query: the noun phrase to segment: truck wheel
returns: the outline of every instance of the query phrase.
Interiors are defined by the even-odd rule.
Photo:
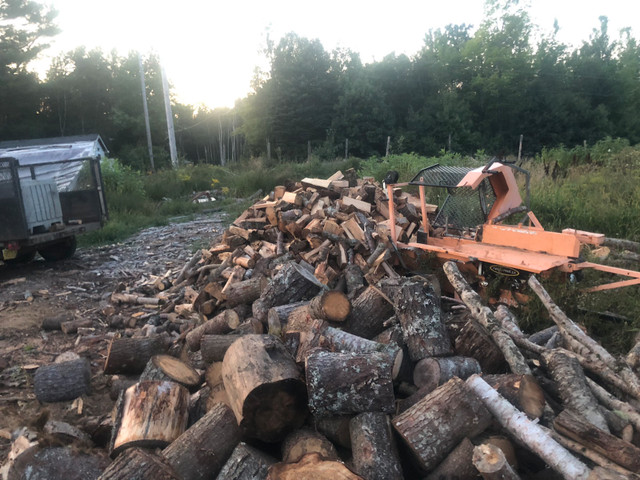
[[[77,246],[76,237],[72,236],[57,242],[38,249],[38,251],[43,258],[47,261],[56,261],[69,258],[74,254]]]

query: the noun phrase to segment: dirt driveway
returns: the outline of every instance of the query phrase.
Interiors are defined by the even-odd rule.
[[[171,269],[179,271],[196,249],[208,247],[223,231],[224,213],[198,217],[192,221],[147,229],[120,244],[99,247],[79,249],[71,259],[50,264],[41,259],[22,266],[0,267],[0,465],[4,460],[11,444],[10,436],[17,428],[32,425],[36,418],[45,411],[50,418],[75,424],[83,417],[107,415],[113,406],[102,370],[106,350],[109,340],[105,309],[109,304],[109,298],[120,282],[132,284],[144,277],[163,274]],[[33,393],[33,373],[38,366],[50,363],[61,353],[70,350],[90,359],[92,368],[92,394],[83,399],[82,414],[77,404],[71,409],[71,402],[41,406]],[[45,331],[40,328],[43,319],[64,314],[77,319],[90,319],[95,330],[86,336],[66,335],[59,331]],[[141,324],[144,324],[144,314],[140,313]]]

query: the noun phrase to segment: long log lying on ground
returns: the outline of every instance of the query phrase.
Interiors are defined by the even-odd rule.
[[[500,348],[513,373],[524,374],[532,374],[524,357],[511,338],[501,329],[500,324],[494,316],[490,309],[482,304],[482,301],[478,293],[471,289],[454,262],[449,261],[445,263],[443,268],[450,282],[467,307],[470,309],[471,313],[480,323],[486,330]]]
[[[306,388],[299,369],[281,341],[275,337],[267,335],[246,335],[241,337],[228,348],[223,361],[222,374],[225,388],[243,435],[269,442],[279,441],[290,431],[300,427],[308,414]]]
[[[568,480],[585,480],[589,478],[590,470],[585,464],[581,462],[554,440],[540,427],[498,394],[498,392],[494,389],[478,375],[472,375],[465,383],[481,400],[485,406],[498,421],[507,431],[540,457],[552,468]]]
[[[66,362],[56,363],[39,367],[36,372],[34,378],[34,389],[37,400],[46,403],[72,400],[85,394],[90,392],[91,373],[89,360],[83,358]]]
[[[435,468],[464,437],[473,437],[486,429],[491,422],[491,415],[474,392],[466,387],[464,382],[457,378],[453,378],[429,394],[417,403],[399,415],[393,418],[392,424],[407,445],[422,469],[427,472]]]

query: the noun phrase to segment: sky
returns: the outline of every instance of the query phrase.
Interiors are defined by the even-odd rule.
[[[178,102],[195,105],[202,104],[212,108],[233,106],[235,100],[248,94],[256,66],[267,67],[260,51],[264,48],[267,32],[276,41],[288,32],[294,32],[300,36],[320,40],[327,52],[339,47],[357,51],[365,63],[382,60],[389,53],[415,55],[423,45],[425,34],[431,29],[443,28],[449,24],[468,24],[478,27],[483,17],[483,0],[434,0],[327,0],[311,2],[303,0],[233,0],[229,1],[201,0],[111,0],[107,2],[94,0],[41,0],[58,10],[57,22],[62,32],[56,36],[40,62],[38,70],[42,71],[54,56],[83,45],[90,49],[98,47],[106,52],[116,49],[122,56],[133,50],[146,54],[153,52],[159,54]],[[545,32],[550,32],[556,19],[560,28],[557,38],[571,46],[580,46],[599,25],[598,16],[608,16],[610,37],[617,38],[620,28],[631,27],[633,36],[640,39],[640,2],[633,0],[531,0],[530,14],[533,22]]]

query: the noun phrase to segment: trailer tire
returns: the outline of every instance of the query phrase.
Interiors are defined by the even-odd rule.
[[[47,261],[56,261],[69,258],[74,255],[77,245],[76,237],[72,236],[57,242],[38,249],[38,251],[43,258]]]

